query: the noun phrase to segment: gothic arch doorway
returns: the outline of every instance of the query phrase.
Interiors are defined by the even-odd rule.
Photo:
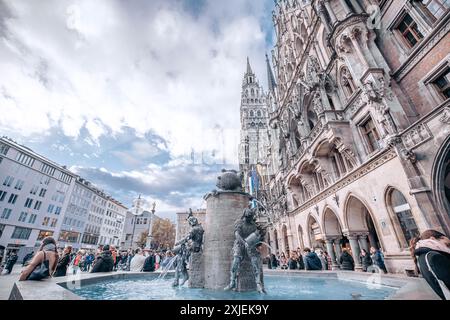
[[[337,217],[333,211],[331,209],[327,208],[324,214],[323,220],[324,232],[325,236],[335,237],[342,236],[342,229],[339,221]]]
[[[382,244],[369,210],[363,202],[354,196],[350,196],[347,202],[345,213],[345,217],[347,222],[348,230],[349,234],[356,233],[368,233],[368,241],[369,247],[374,247],[377,249],[382,248]]]
[[[310,215],[307,222],[309,239],[311,250],[318,248],[324,249],[324,243],[320,226],[318,222],[314,217]]]

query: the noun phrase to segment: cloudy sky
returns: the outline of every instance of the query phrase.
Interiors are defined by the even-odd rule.
[[[273,0],[50,0],[0,0],[0,135],[6,135],[86,178],[127,205],[138,194],[157,204],[156,210],[160,216],[173,218],[176,211],[204,206],[202,195],[214,188],[216,175],[223,168],[237,168],[237,147],[239,140],[239,110],[241,86],[247,55],[261,82],[266,88],[265,55],[273,46],[272,14]]]

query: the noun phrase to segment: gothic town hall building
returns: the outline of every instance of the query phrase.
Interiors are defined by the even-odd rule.
[[[430,228],[450,234],[450,0],[311,0],[278,0],[272,13],[277,40],[272,55],[273,75],[268,61],[269,92],[263,96],[267,106],[267,147],[253,145],[256,134],[248,135],[251,140],[240,144],[259,151],[242,152],[262,159],[241,159],[241,164],[261,163],[258,172],[262,183],[258,198],[268,207],[275,225],[266,235],[273,249],[287,253],[294,249],[307,247],[324,249],[331,255],[334,269],[340,268],[336,260],[344,246],[351,249],[357,270],[361,268],[359,257],[361,248],[381,248],[389,272],[403,273],[414,268],[408,247],[411,238]],[[253,131],[260,135],[266,108],[245,98],[246,110],[251,105],[256,112]],[[258,85],[248,84],[259,96]],[[253,80],[250,68],[246,77]]]

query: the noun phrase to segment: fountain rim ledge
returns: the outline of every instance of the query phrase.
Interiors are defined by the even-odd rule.
[[[136,277],[144,277],[149,276],[156,277],[162,273],[158,272],[136,272],[118,271],[116,272],[82,274],[76,277],[70,275],[65,277],[54,278],[38,281],[19,281],[15,282],[9,298],[9,300],[89,300],[78,295],[67,289],[67,285],[74,280],[80,281],[82,285],[92,284],[106,280],[115,279],[126,279]],[[397,275],[380,275],[381,285],[396,288],[396,292],[386,297],[385,300],[441,300],[437,294],[431,289],[423,278],[407,277],[401,277]],[[316,278],[327,278],[350,281],[356,281],[361,283],[373,274],[351,271],[315,271],[293,270],[278,270],[264,269],[265,275],[271,275]],[[166,274],[173,274],[175,271],[170,271]]]

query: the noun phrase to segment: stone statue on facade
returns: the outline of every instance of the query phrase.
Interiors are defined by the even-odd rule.
[[[242,262],[247,255],[251,261],[253,273],[257,288],[257,291],[261,293],[265,293],[264,285],[262,279],[262,262],[260,254],[257,248],[259,243],[264,239],[264,232],[261,227],[258,226],[255,220],[256,208],[249,208],[251,207],[245,209],[242,216],[235,224],[235,239],[233,247],[233,259],[230,274],[230,284],[223,290],[229,290],[236,289],[237,282],[237,278]]]
[[[321,114],[324,110],[322,103],[322,100],[321,95],[319,91],[318,91],[314,94],[313,99],[313,108],[317,115]]]
[[[382,131],[381,135],[384,137],[390,135],[394,135],[397,133],[397,129],[392,117],[390,113],[390,108],[386,105],[383,103],[377,103],[375,107],[375,109],[377,117],[377,121],[380,123]]]
[[[188,235],[176,243],[173,250],[176,254],[175,269],[175,278],[173,286],[178,286],[180,277],[182,279],[181,286],[189,279],[189,275],[186,267],[189,260],[191,264],[197,262],[191,260],[195,259],[199,259],[198,255],[192,255],[202,251],[204,229],[203,228],[196,217],[193,216],[192,209],[189,209],[189,214],[187,220],[191,226],[191,230]]]

